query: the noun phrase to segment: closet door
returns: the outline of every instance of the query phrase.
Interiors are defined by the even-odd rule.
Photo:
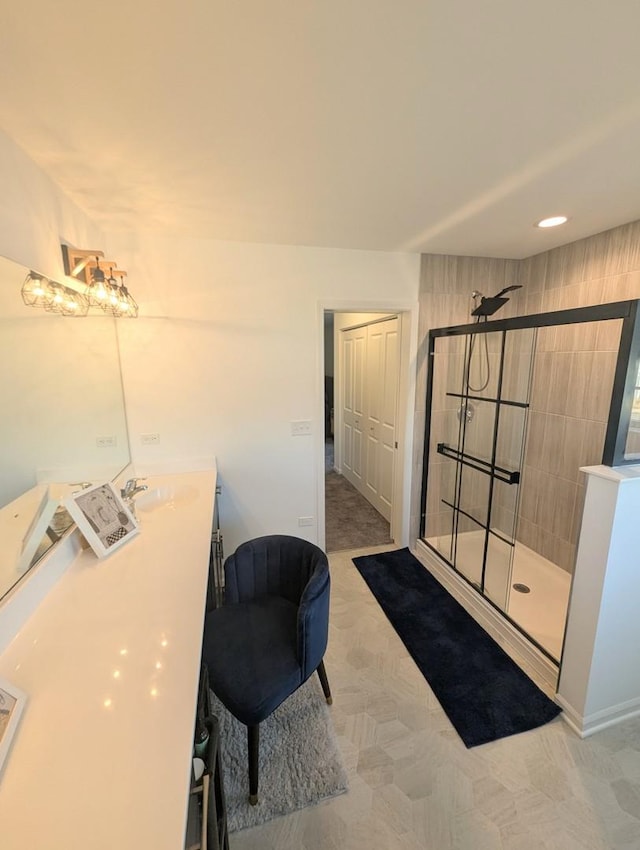
[[[391,521],[395,452],[399,358],[398,318],[372,324],[367,327],[365,431],[366,446],[363,482],[364,486],[363,494],[387,520]]]
[[[361,492],[364,492],[363,479],[363,467],[364,449],[363,438],[365,383],[365,362],[367,342],[366,326],[342,332],[342,398],[343,448],[342,471],[346,479]]]

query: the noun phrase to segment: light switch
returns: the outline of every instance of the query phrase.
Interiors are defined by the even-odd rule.
[[[310,420],[300,420],[296,421],[291,421],[291,432],[292,436],[300,436],[311,435],[312,431],[312,424]]]

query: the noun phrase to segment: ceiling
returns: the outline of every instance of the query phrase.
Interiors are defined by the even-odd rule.
[[[218,239],[383,250],[401,250],[520,258],[640,217],[640,4],[635,0],[538,0],[537,4],[504,0],[212,0],[111,0],[110,4],[39,0],[5,9],[0,37],[0,125],[74,200],[106,229],[150,229]],[[532,227],[539,218],[558,213],[569,215],[569,223],[550,232]]]

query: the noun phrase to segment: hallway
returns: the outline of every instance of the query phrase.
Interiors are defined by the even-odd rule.
[[[326,551],[330,553],[368,546],[392,543],[390,536],[390,524],[347,480],[334,469],[333,441],[330,437],[325,443],[325,515]]]

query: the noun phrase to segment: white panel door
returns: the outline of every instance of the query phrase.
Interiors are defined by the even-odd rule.
[[[365,443],[366,447],[364,484],[365,486],[364,495],[379,511],[379,457],[380,424],[382,415],[382,383],[380,379],[383,369],[384,347],[384,336],[380,323],[367,327],[366,397]]]
[[[365,431],[366,443],[365,468],[363,477],[364,487],[361,491],[383,516],[390,522],[393,502],[393,485],[396,442],[397,397],[399,377],[399,347],[398,318],[372,324],[367,328],[366,409]]]
[[[362,492],[362,481],[364,461],[363,454],[363,431],[365,388],[365,360],[367,339],[366,328],[358,328],[342,332],[342,389],[343,453],[342,470],[346,479]]]
[[[399,320],[396,318],[390,322],[386,322],[383,370],[382,414],[380,428],[380,449],[379,466],[380,470],[379,495],[383,508],[381,512],[390,522],[393,503],[393,493],[395,462],[397,451],[396,435],[400,360],[399,331]]]

